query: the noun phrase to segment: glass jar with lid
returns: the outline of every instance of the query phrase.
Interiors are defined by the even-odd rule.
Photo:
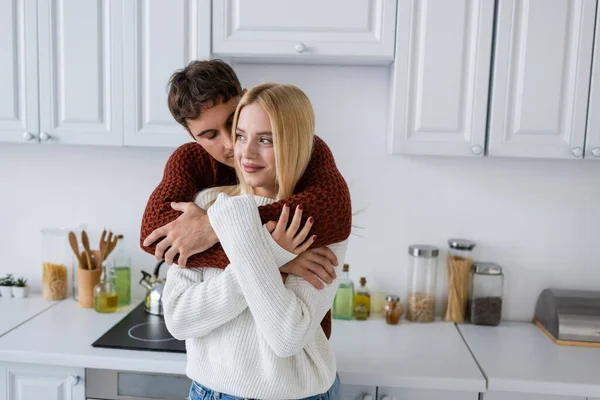
[[[473,241],[462,239],[448,239],[449,249],[447,260],[448,284],[448,295],[444,315],[444,320],[449,322],[460,323],[465,323],[471,276],[471,270],[473,263],[473,252],[476,245]]]
[[[68,254],[68,242],[67,238],[68,232],[68,228],[56,227],[49,227],[41,230],[42,240],[42,293],[45,300],[63,300],[68,296],[70,283],[69,278],[70,258]]]
[[[438,247],[427,245],[411,245],[409,248],[409,257],[407,289],[406,312],[405,316],[408,321],[419,322],[431,322],[434,320],[435,308],[435,298],[437,279],[437,266],[439,251]]]
[[[487,262],[476,262],[473,267],[472,280],[470,299],[470,319],[473,324],[479,325],[498,326],[501,320],[504,278],[502,269],[498,264]]]

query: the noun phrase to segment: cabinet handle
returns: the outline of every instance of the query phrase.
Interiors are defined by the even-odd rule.
[[[31,133],[29,132],[25,132],[24,131],[23,136],[24,141],[29,141],[33,140],[35,136]]]
[[[306,46],[302,43],[297,43],[294,48],[297,53],[302,53],[306,50]]]
[[[40,135],[40,139],[43,141],[47,141],[51,138],[50,134],[49,134],[46,132],[41,132]]]
[[[597,147],[593,148],[591,152],[594,157],[600,157],[600,147]]]
[[[482,154],[483,150],[483,148],[482,147],[478,145],[474,145],[473,147],[472,145],[472,151],[474,155],[478,155]]]
[[[68,383],[73,387],[78,385],[80,381],[80,377],[75,375],[72,375],[67,378]]]
[[[579,158],[580,157],[583,155],[583,149],[580,147],[576,147],[572,149],[572,152],[574,156]]]

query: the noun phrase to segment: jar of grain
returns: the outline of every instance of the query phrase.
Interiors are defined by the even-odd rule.
[[[408,294],[405,306],[406,312],[406,320],[416,322],[431,322],[434,320],[435,308],[435,297],[437,277],[437,263],[440,250],[436,247],[427,245],[411,245],[409,248],[409,259],[407,283]]]
[[[445,321],[457,323],[464,323],[466,315],[470,284],[471,274],[471,270],[473,263],[473,251],[476,245],[475,243],[469,240],[461,239],[451,239],[448,241],[449,249],[447,260],[448,282],[448,294],[444,316]]]
[[[501,320],[503,289],[503,281],[504,281],[502,269],[498,264],[486,262],[475,262],[473,268],[470,302],[470,321],[474,324],[479,325],[498,326]]]

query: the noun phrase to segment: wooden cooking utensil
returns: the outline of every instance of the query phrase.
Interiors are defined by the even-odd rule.
[[[82,243],[85,251],[84,252],[86,256],[88,263],[88,269],[95,269],[96,265],[91,263],[91,256],[92,252],[91,251],[89,242],[89,238],[85,230],[83,230],[82,233]]]
[[[112,252],[116,247],[118,241],[121,236],[122,239],[122,235],[116,236],[113,238],[111,237],[112,233],[109,235],[110,239],[108,243],[108,250],[105,257],[107,258]]]
[[[68,237],[71,248],[76,256],[80,266],[83,268],[85,263],[80,254],[79,249],[77,238],[74,232],[70,231],[68,235]]]
[[[107,247],[107,243],[105,240],[107,232],[105,229],[104,229],[101,235],[100,241],[99,244],[100,258],[102,262],[106,259]]]

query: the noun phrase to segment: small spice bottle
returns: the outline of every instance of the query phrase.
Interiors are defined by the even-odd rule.
[[[478,325],[498,326],[501,320],[503,289],[503,275],[502,268],[498,265],[494,263],[484,262],[475,262],[473,268],[471,292],[470,315],[471,323]]]
[[[386,299],[387,303],[385,307],[386,323],[392,325],[396,325],[398,324],[403,311],[403,307],[398,296],[394,295],[388,295]]]

